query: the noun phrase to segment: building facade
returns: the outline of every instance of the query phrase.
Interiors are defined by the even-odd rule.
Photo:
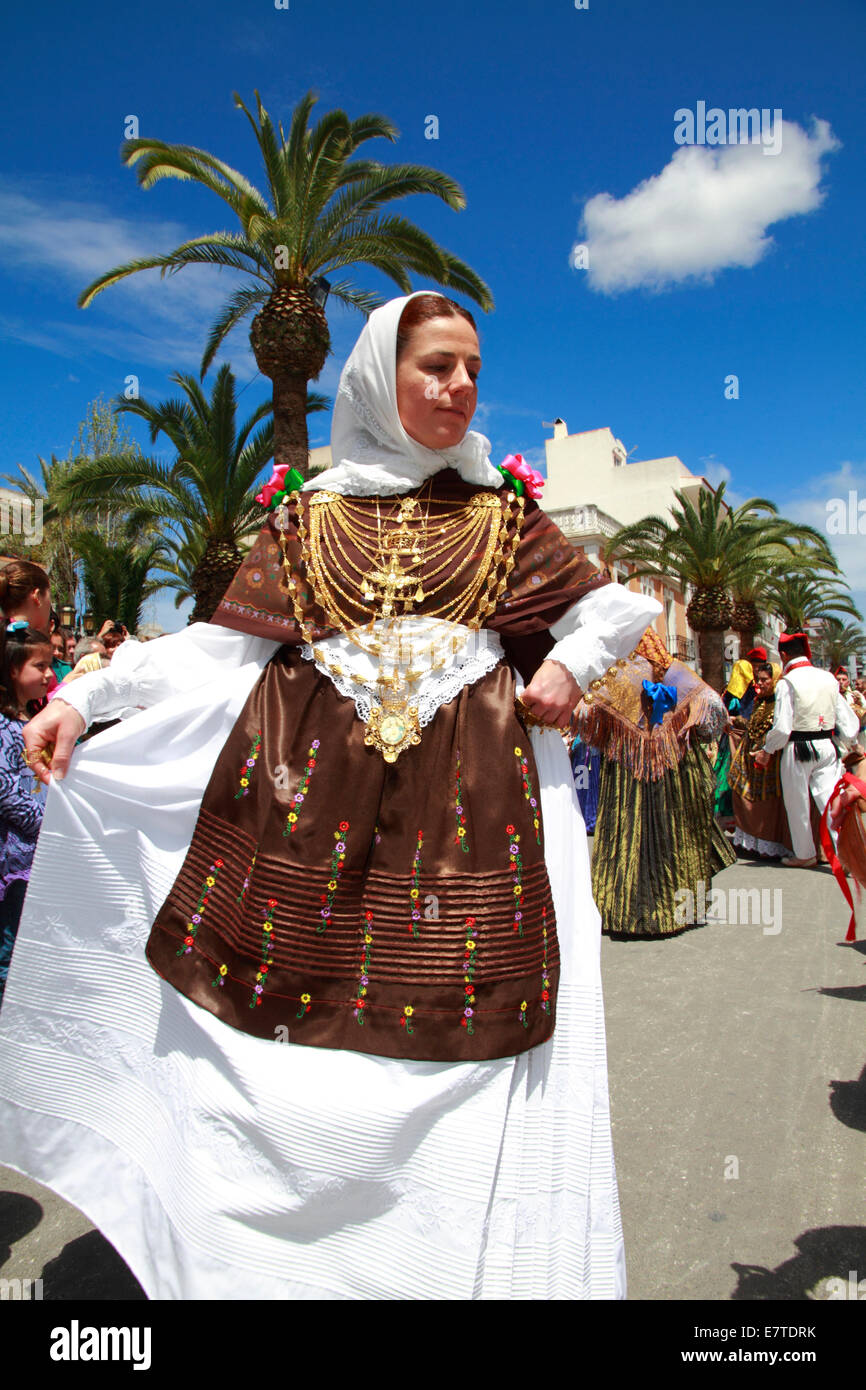
[[[651,514],[669,518],[677,489],[696,502],[700,489],[710,487],[704,478],[692,474],[676,456],[630,463],[624,446],[608,427],[569,434],[564,419],[555,420],[553,437],[544,441],[548,475],[542,504],[566,536],[595,564],[607,568],[613,578],[635,590],[652,595],[661,603],[663,611],[653,626],[671,653],[692,666],[697,658],[697,639],[688,625],[685,612],[689,597],[674,577],[663,579],[631,577],[635,567],[614,557],[606,567],[602,552],[616,531]]]

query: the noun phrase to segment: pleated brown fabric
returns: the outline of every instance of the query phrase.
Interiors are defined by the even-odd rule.
[[[755,749],[763,747],[764,739],[772,724],[775,708],[775,695],[757,699],[746,730],[729,733],[732,756],[729,778],[734,819],[738,828],[745,834],[766,842],[791,848],[791,837],[782,796],[780,771],[781,751],[774,753],[766,769],[758,767],[752,756]]]
[[[477,1059],[516,1054],[547,1039],[553,1031],[559,963],[554,911],[544,859],[537,776],[530,743],[513,712],[513,674],[502,664],[441,709],[417,748],[390,766],[365,743],[355,708],[298,651],[286,647],[268,664],[216,764],[182,870],[153,927],[146,954],[161,975],[192,1000],[242,1031],[298,1043],[436,1060]]]
[[[216,613],[213,621],[285,642],[260,676],[214,768],[184,864],[153,926],[146,954],[158,973],[194,1002],[242,1031],[296,1043],[436,1061],[483,1059],[517,1054],[547,1040],[554,1030],[559,957],[554,910],[545,863],[538,776],[529,739],[515,714],[515,677],[504,661],[439,709],[416,745],[390,765],[366,744],[355,706],[300,652],[302,634],[287,592],[278,532],[269,518]],[[530,499],[523,509],[506,487],[496,497],[516,562],[487,625],[500,634],[507,654],[528,679],[551,645],[549,627],[584,594],[607,582]],[[318,638],[334,630],[316,601],[299,538],[298,517],[308,520],[309,495],[294,504],[286,551],[306,620],[316,624]],[[479,491],[445,469],[423,496],[432,523]],[[373,518],[394,505],[394,499],[363,499]],[[348,534],[340,542],[355,561]]]

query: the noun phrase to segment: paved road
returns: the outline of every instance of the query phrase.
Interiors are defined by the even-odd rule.
[[[832,1278],[866,1277],[866,1213],[863,1174],[866,1169],[866,941],[844,946],[847,908],[828,871],[785,870],[739,862],[714,879],[716,922],[664,941],[602,941],[615,1146],[626,1239],[630,1299],[826,1299]],[[0,1167],[0,1278],[44,1278],[44,1298],[135,1299],[144,1295],[113,1249],[72,1206],[19,1175]],[[866,906],[859,934],[866,937]],[[759,889],[749,900],[740,890]]]
[[[614,1134],[631,1299],[796,1299],[829,1297],[831,1278],[866,1277],[866,1030],[866,941],[844,945],[849,910],[828,870],[794,870],[738,863],[712,881],[724,894],[721,922],[660,941],[602,941]],[[730,890],[763,889],[764,922],[742,910],[743,896]],[[866,904],[858,934],[866,937]]]

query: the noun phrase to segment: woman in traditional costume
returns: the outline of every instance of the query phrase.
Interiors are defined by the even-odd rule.
[[[781,790],[780,769],[781,753],[774,753],[767,767],[758,767],[753,756],[754,751],[763,747],[764,739],[772,726],[775,712],[775,674],[771,663],[756,664],[753,679],[755,700],[732,761],[730,778],[736,827],[733,838],[734,845],[767,858],[781,858],[792,853],[791,838]]]
[[[856,916],[853,897],[846,881],[846,873],[855,879],[858,906],[862,907],[863,890],[866,886],[866,758],[858,744],[846,759],[845,770],[824,810],[820,827],[820,842],[839,886],[851,910],[846,940],[850,942],[856,940]],[[835,850],[831,837],[831,829],[837,833],[837,844]]]
[[[275,507],[212,620],[146,645],[123,643],[104,672],[83,677],[47,710],[27,745],[32,762],[53,743],[55,782],[83,725],[121,706],[146,706],[78,751],[70,774],[50,795],[0,1026],[0,1160],[26,1171],[80,1207],[119,1250],[151,1298],[610,1298],[624,1296],[623,1258],[610,1134],[598,945],[586,843],[560,726],[585,686],[632,646],[660,606],[605,580],[573,548],[514,479],[491,466],[488,439],[467,429],[477,401],[478,341],[470,314],[440,296],[420,293],[392,300],[372,313],[342,373],[331,427],[334,467],[293,493],[271,495]]]
[[[730,715],[747,719],[752,711],[755,695],[753,676],[754,663],[767,660],[766,647],[755,647],[734,663],[722,700]],[[716,816],[721,818],[726,828],[730,828],[733,817],[733,803],[730,771],[737,744],[736,738],[731,738],[730,730],[726,728],[721,734],[714,763],[715,789],[714,811]]]
[[[688,667],[670,656],[657,634],[649,629],[628,658],[620,658],[604,675],[591,681],[577,713],[576,726],[582,740],[602,753],[600,785],[592,864],[592,892],[601,915],[603,933],[613,936],[668,936],[704,922],[711,878],[736,858],[714,817],[714,771],[704,746],[718,738],[725,721],[725,709],[719,696]]]

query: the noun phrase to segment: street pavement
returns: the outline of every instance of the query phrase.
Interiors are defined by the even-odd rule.
[[[828,870],[789,870],[742,860],[714,879],[706,910],[714,920],[667,940],[602,940],[614,1143],[625,1234],[631,1300],[796,1300],[828,1298],[866,1278],[866,1031],[866,940],[844,945],[849,910]],[[43,1279],[44,1299],[137,1299],[144,1295],[123,1262],[83,1215],[48,1190],[0,1166],[0,1279]],[[866,939],[866,904],[857,932]]]
[[[713,904],[722,920],[665,940],[602,940],[614,1143],[623,1216],[630,1299],[772,1300],[840,1297],[832,1279],[866,1278],[866,1065],[866,941],[843,944],[850,912],[829,870],[792,869],[739,862],[712,880],[723,897]],[[748,911],[741,889],[756,889]],[[866,903],[857,934],[866,937]]]

